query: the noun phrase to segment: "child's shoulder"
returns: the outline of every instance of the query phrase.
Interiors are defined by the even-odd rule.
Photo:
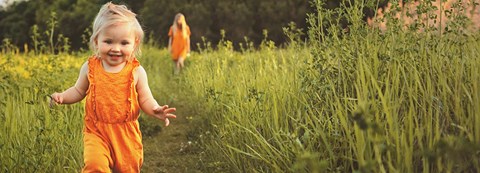
[[[92,64],[96,61],[101,61],[100,58],[99,58],[95,55],[93,55],[89,57],[88,58],[85,63],[87,64],[92,63]]]
[[[143,66],[140,65],[135,68],[135,72],[137,73],[141,72],[139,73],[145,72],[145,70]]]
[[[84,62],[80,69],[80,75],[83,75],[88,76],[89,70],[89,61],[85,61],[87,62]]]
[[[146,77],[146,71],[143,66],[139,65],[135,70],[135,74],[137,75],[141,75],[141,76],[145,75]]]

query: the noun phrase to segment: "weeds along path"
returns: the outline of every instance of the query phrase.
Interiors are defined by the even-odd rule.
[[[201,172],[199,163],[200,157],[197,147],[194,142],[189,140],[189,134],[195,126],[187,117],[194,112],[188,106],[178,103],[177,95],[180,93],[177,90],[181,76],[172,76],[172,63],[166,51],[151,50],[147,50],[144,59],[140,60],[148,75],[149,83],[151,89],[154,96],[161,106],[167,104],[171,107],[177,108],[177,119],[172,119],[168,127],[164,127],[164,122],[146,115],[142,113],[140,123],[142,128],[144,149],[144,164],[142,168],[142,172],[168,173],[172,172],[179,173],[183,172],[187,173]]]

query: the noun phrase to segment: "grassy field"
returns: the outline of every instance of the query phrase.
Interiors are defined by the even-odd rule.
[[[1,98],[0,111],[1,120],[0,127],[2,131],[0,135],[0,156],[1,164],[0,168],[2,172],[75,172],[83,165],[82,156],[82,140],[81,136],[83,108],[80,104],[58,107],[51,109],[49,108],[47,95],[56,90],[60,91],[68,85],[72,85],[82,61],[74,55],[44,55],[1,53],[0,58],[1,77],[0,92]]]
[[[239,51],[234,51],[231,42],[223,39],[214,50],[205,43],[188,58],[185,70],[178,77],[171,74],[172,64],[165,49],[145,46],[144,55],[140,60],[149,75],[149,82],[155,97],[163,104],[180,105],[184,110],[183,118],[188,118],[192,130],[188,132],[189,137],[199,150],[203,160],[198,172],[444,172],[479,172],[480,165],[480,34],[456,28],[441,34],[433,30],[418,32],[394,26],[384,32],[367,26],[360,21],[358,7],[347,8],[344,12],[351,24],[347,31],[336,23],[325,19],[332,12],[324,11],[317,5],[319,13],[309,17],[311,27],[308,33],[309,41],[301,42],[292,28],[288,34],[292,39],[288,46],[277,48],[267,40],[257,49],[247,47]],[[81,131],[83,111],[82,104],[48,108],[46,95],[55,91],[60,91],[74,83],[79,67],[89,54],[52,54],[18,53],[4,49],[0,55],[0,89],[1,98],[0,169],[4,172],[77,172],[82,166],[82,152]],[[148,133],[156,131],[157,125],[147,120],[142,120],[142,132]]]

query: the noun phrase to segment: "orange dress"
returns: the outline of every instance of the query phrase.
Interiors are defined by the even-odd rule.
[[[85,107],[85,116],[83,133],[84,135],[84,165],[83,172],[139,172],[143,162],[143,147],[141,142],[142,138],[139,126],[138,119],[140,110],[133,73],[140,64],[137,59],[127,62],[124,68],[119,73],[110,73],[103,70],[102,63],[100,59],[92,57],[88,60],[88,65],[89,69],[88,74],[89,86],[87,93]]]
[[[173,33],[173,27],[170,27],[170,29],[168,35],[168,36],[172,38],[171,48],[172,50],[172,60],[178,60],[179,56],[180,57],[186,58],[187,50],[188,52],[187,38],[184,38],[182,33],[180,29],[177,29],[177,33],[176,31],[174,36]],[[187,36],[189,37],[191,34],[190,28],[187,26],[185,26],[187,31]]]

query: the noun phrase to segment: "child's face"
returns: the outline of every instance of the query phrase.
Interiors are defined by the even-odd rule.
[[[135,43],[136,38],[132,28],[130,25],[121,23],[122,24],[117,24],[107,27],[101,32],[99,34],[96,42],[101,59],[107,63],[108,65],[113,66],[119,65],[126,61],[133,53],[135,47],[136,41]]]

